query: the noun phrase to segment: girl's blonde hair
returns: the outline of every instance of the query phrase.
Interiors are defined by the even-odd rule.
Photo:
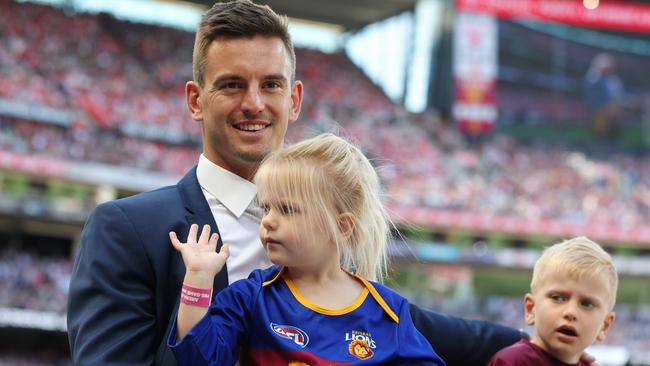
[[[270,197],[276,197],[284,200],[299,202],[307,216],[310,224],[323,228],[330,233],[338,249],[342,268],[369,279],[380,281],[385,277],[387,266],[387,258],[386,249],[389,236],[390,222],[381,201],[381,187],[378,175],[368,159],[357,147],[343,139],[330,133],[325,133],[271,153],[263,162],[254,177],[260,200]],[[349,213],[353,218],[354,223],[352,234],[346,239],[341,232],[339,215]]]
[[[618,275],[610,255],[598,244],[584,236],[580,236],[555,244],[550,247],[546,248],[534,266],[531,284],[531,289],[534,293],[537,288],[544,282],[546,275],[558,271],[566,271],[569,277],[579,279],[585,276],[590,276],[600,274],[604,274],[610,291],[610,309],[613,309],[615,302],[618,284]]]

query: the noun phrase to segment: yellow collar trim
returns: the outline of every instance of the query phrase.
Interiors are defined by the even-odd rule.
[[[371,295],[393,321],[399,324],[399,318],[392,310],[377,291],[374,286],[370,282],[363,278],[355,275],[354,276],[358,279],[366,286]]]
[[[277,280],[279,278],[280,278],[285,271],[286,269],[286,267],[282,267],[282,269],[278,271],[278,273],[271,279],[267,281],[262,283],[262,287],[264,287],[271,284]]]
[[[351,312],[355,310],[362,305],[366,298],[368,294],[368,289],[364,288],[362,292],[356,300],[351,304],[344,308],[334,310],[321,307],[310,302],[301,295],[294,283],[287,275],[283,273],[282,278],[285,282],[296,299],[300,303],[304,306],[320,314],[336,316],[337,315],[343,315]]]
[[[343,315],[353,311],[360,307],[367,297],[369,293],[373,298],[394,322],[399,323],[399,318],[392,310],[377,291],[373,285],[369,281],[354,274],[350,274],[364,285],[364,289],[358,298],[350,305],[342,309],[333,310],[318,306],[310,302],[301,295],[294,283],[286,274],[286,268],[282,268],[272,279],[263,283],[262,286],[266,286],[272,284],[279,278],[283,279],[298,302],[304,306],[318,313],[326,315]]]

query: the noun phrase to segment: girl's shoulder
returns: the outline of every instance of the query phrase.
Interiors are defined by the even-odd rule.
[[[409,302],[406,298],[393,289],[383,284],[374,281],[366,280],[368,284],[370,284],[377,292],[380,295],[388,301],[400,303],[403,302]]]
[[[235,281],[225,288],[217,293],[216,298],[223,302],[243,302],[249,305],[251,305],[256,302],[251,299],[256,299],[265,285],[271,282],[280,275],[282,267],[273,266],[265,269],[256,269],[249,274],[248,278]]]
[[[381,307],[397,322],[399,322],[399,315],[408,310],[408,300],[394,290],[382,284],[372,281],[362,279],[367,287],[370,294]]]
[[[275,265],[269,267],[264,269],[256,269],[252,271],[246,279],[238,280],[232,283],[229,287],[240,287],[245,286],[262,287],[274,281],[280,277],[283,267]]]

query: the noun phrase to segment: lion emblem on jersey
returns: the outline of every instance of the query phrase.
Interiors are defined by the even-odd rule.
[[[370,359],[374,354],[370,347],[366,341],[357,339],[352,341],[349,345],[349,352],[353,355],[362,360]]]
[[[292,361],[287,365],[290,366],[309,366],[309,365],[303,362],[297,361]]]

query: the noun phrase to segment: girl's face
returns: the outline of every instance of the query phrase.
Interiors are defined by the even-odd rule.
[[[270,199],[266,200],[260,199],[260,205],[264,211],[264,215],[261,221],[260,230],[260,238],[268,257],[274,264],[296,268],[315,269],[322,268],[324,264],[333,262],[338,264],[338,256],[332,236],[323,226],[314,224],[314,220],[310,220],[310,214],[302,203],[283,199]]]

